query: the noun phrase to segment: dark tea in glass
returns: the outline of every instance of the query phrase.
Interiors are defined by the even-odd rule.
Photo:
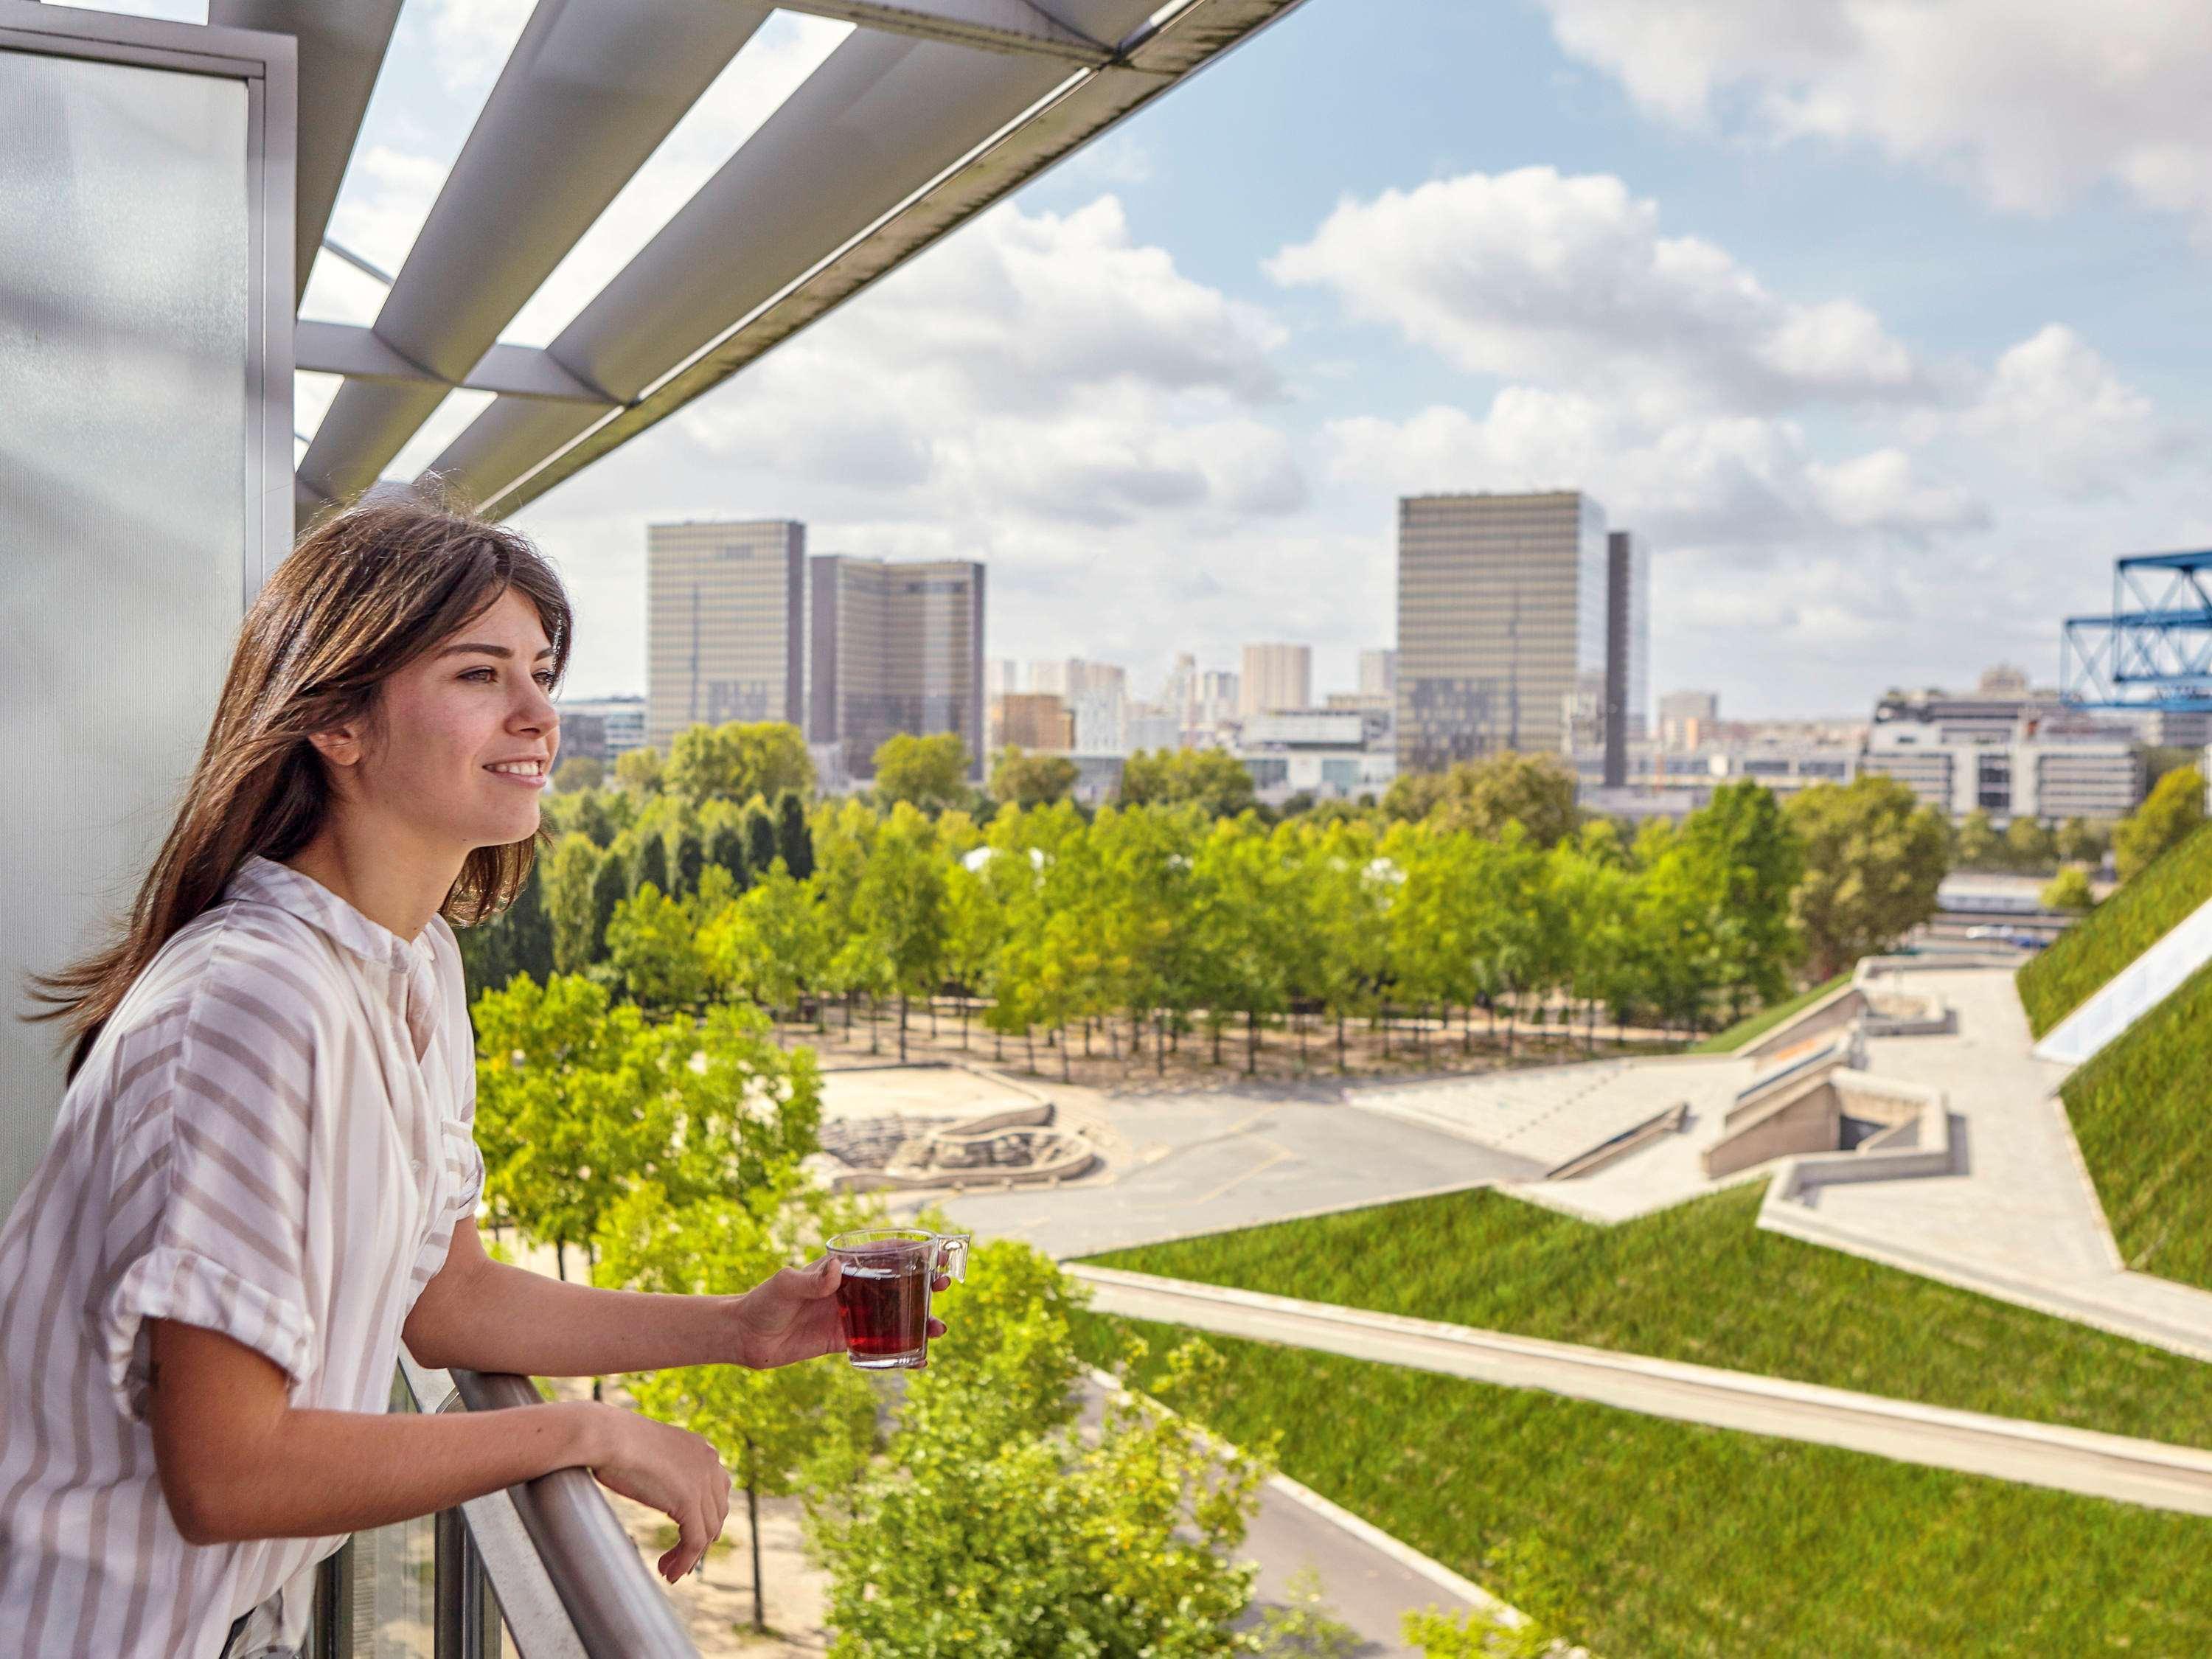
[[[928,1323],[933,1278],[940,1272],[955,1279],[963,1279],[969,1240],[966,1236],[942,1236],[916,1229],[871,1229],[842,1234],[830,1241],[828,1249],[841,1262],[841,1278],[836,1297],[850,1363],[862,1369],[921,1369],[927,1364]]]

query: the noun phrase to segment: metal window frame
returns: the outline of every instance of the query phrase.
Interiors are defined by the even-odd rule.
[[[297,149],[297,46],[292,35],[81,10],[24,0],[0,0],[0,49],[239,80],[247,94],[248,227],[246,477],[247,545],[242,550],[243,604],[250,602],[267,574],[291,548],[294,529],[292,496],[295,220]]]

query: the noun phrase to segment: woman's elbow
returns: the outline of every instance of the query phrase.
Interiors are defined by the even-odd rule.
[[[161,1470],[160,1484],[173,1526],[186,1544],[201,1547],[242,1542],[255,1535],[244,1523],[243,1507],[232,1500],[226,1484],[201,1469],[179,1470],[165,1466]]]

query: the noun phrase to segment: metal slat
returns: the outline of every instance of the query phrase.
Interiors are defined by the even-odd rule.
[[[295,303],[303,295],[400,9],[401,0],[209,0],[208,23],[294,35],[297,42],[299,128],[297,133]]]
[[[1040,54],[1101,68],[1113,58],[1112,48],[1075,30],[1028,0],[781,0],[783,9],[852,22],[856,26],[993,51]]]
[[[629,406],[596,418],[571,407],[496,398],[433,465],[493,513],[510,514],[725,379],[899,264],[1301,3],[1303,0],[1204,0],[1125,46],[1117,67],[1062,76],[1060,66],[860,33],[847,42],[549,349],[563,362]],[[1153,9],[1134,3],[1093,6],[1082,21],[1107,38],[1141,27]]]
[[[649,8],[605,4],[602,0],[540,0],[381,307],[374,331],[394,351],[434,378],[428,383],[349,383],[340,389],[298,470],[307,490],[340,500],[365,489],[497,340],[497,336],[764,21],[769,7],[749,0],[661,0]]]

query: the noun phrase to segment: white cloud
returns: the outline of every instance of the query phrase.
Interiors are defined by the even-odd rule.
[[[1662,235],[1658,208],[1610,174],[1565,176],[1546,166],[1494,175],[1475,173],[1340,204],[1309,242],[1285,248],[1267,266],[1278,283],[1330,289],[1355,317],[1394,326],[1412,343],[1440,351],[1463,370],[1710,406],[1784,408],[1809,399],[1882,400],[1926,395],[1928,374],[1864,307],[1846,298],[1806,303],[1778,298],[1722,248],[1697,237]]]
[[[2179,449],[2179,436],[2162,428],[2149,398],[2124,383],[2112,365],[2069,328],[2054,323],[2002,353],[1980,398],[1960,419],[1963,430],[2074,494],[2106,495],[2123,492],[2145,471],[2172,458]]]
[[[1542,0],[1564,50],[1615,76],[1643,108],[1680,124],[1724,122],[1741,111],[1766,133],[1871,143],[1891,157],[1939,167],[1968,179],[1998,208],[2048,213],[2109,181],[2152,209],[2191,216],[2212,230],[2212,8],[2195,0]]]

